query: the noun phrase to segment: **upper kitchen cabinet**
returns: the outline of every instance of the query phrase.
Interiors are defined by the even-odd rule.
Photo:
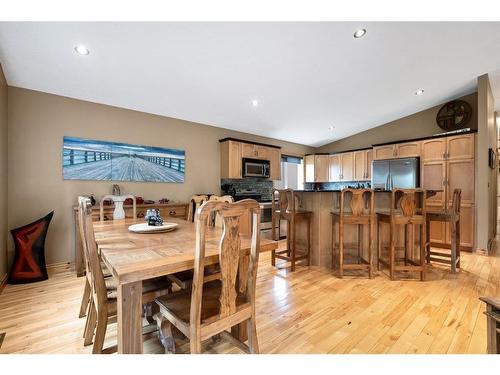
[[[366,152],[364,151],[355,151],[354,153],[353,151],[354,163],[354,179],[357,180],[364,180],[366,177]]]
[[[374,160],[387,159],[394,158],[395,156],[395,145],[390,145],[378,146],[373,148],[374,156]]]
[[[314,174],[315,174],[314,181],[315,182],[328,182],[329,180],[329,155],[315,155]]]
[[[221,147],[221,178],[226,178],[237,179],[242,178],[242,144],[239,142],[230,140],[220,143]]]
[[[304,176],[305,182],[309,182],[311,183],[315,182],[315,155],[305,155],[304,160]]]
[[[339,154],[329,155],[329,181],[332,182],[336,182],[341,181],[341,157]]]
[[[449,160],[465,159],[469,159],[474,158],[474,134],[462,134],[464,135],[450,136],[446,138],[447,145],[446,158]]]
[[[341,181],[353,181],[354,179],[354,153],[352,152],[347,152],[349,153],[344,153],[340,154],[341,158]]]
[[[373,149],[371,149],[366,151],[366,180],[371,180],[372,174],[372,163],[374,158],[373,157]]]
[[[419,157],[421,153],[421,143],[417,141],[413,142],[401,143],[395,145],[395,148],[394,157],[398,158],[409,157]]]
[[[397,158],[410,157],[419,157],[421,152],[421,146],[420,142],[414,141],[416,142],[410,142],[402,143],[387,145],[377,146],[373,148],[374,152],[374,159],[376,160]]]
[[[227,138],[221,140],[221,178],[231,178],[238,179],[242,178],[242,166],[243,158],[266,160],[270,161],[270,180],[281,180],[281,151],[279,147],[253,143],[235,139]]]
[[[446,148],[446,137],[440,137],[442,138],[429,139],[421,141],[421,161],[425,162],[427,161],[431,162],[432,161],[440,161],[445,158]]]
[[[281,180],[281,153],[279,149],[273,148],[268,148],[267,152],[270,162],[270,179],[273,180]]]
[[[371,167],[373,159],[373,150],[371,149],[369,150],[365,150],[357,151],[353,152],[354,164],[354,171],[352,180],[356,181],[369,180],[371,179]],[[345,176],[349,174],[344,173]]]

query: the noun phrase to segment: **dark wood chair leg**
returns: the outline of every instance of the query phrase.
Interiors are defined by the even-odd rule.
[[[292,227],[291,236],[292,237],[291,242],[290,257],[291,255],[291,271],[293,272],[295,271],[296,253],[296,224],[295,220],[292,220],[291,227]]]
[[[311,250],[311,218],[312,217],[308,216],[307,221],[307,265],[310,266],[310,262],[311,262],[310,258]]]
[[[426,252],[426,247],[425,238],[427,238],[426,227],[425,222],[424,224],[419,226],[420,228],[420,240],[419,238],[420,244],[420,264],[422,268],[421,275],[421,281],[425,281],[426,277],[426,272],[427,264],[425,260]]]
[[[450,221],[451,241],[451,273],[454,274],[456,273],[456,269],[457,249],[456,226],[457,222],[456,221],[452,221],[451,223]]]
[[[428,220],[427,219],[425,224],[426,228],[426,236],[425,240],[426,244],[426,262],[429,263],[430,263],[430,221]]]
[[[381,249],[381,245],[382,239],[381,232],[380,227],[381,229],[381,223],[377,221],[377,270],[380,271],[381,267],[380,268]]]

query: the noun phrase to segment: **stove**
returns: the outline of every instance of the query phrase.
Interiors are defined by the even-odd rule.
[[[245,199],[253,199],[257,201],[261,201],[261,194],[259,193],[255,190],[241,190],[239,191],[235,191],[233,195],[233,197],[235,201],[239,201]]]

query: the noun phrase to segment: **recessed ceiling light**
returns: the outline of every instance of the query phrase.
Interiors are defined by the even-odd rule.
[[[353,35],[355,39],[356,38],[359,38],[363,37],[366,33],[366,29],[359,29],[355,31]]]
[[[90,51],[88,48],[82,45],[78,45],[74,47],[74,48],[77,53],[81,55],[89,55]]]
[[[415,95],[419,96],[423,94],[424,93],[424,89],[420,89],[416,91],[415,94]]]
[[[334,126],[330,126],[329,129],[331,131],[333,131],[335,127]]]
[[[257,107],[259,105],[259,101],[257,99],[253,99],[251,102],[253,107]]]

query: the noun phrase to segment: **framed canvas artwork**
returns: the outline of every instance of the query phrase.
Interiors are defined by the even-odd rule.
[[[63,137],[63,179],[68,180],[92,180],[115,181],[162,182],[180,183],[184,182],[185,170],[185,151],[173,149],[94,140],[72,137]]]

